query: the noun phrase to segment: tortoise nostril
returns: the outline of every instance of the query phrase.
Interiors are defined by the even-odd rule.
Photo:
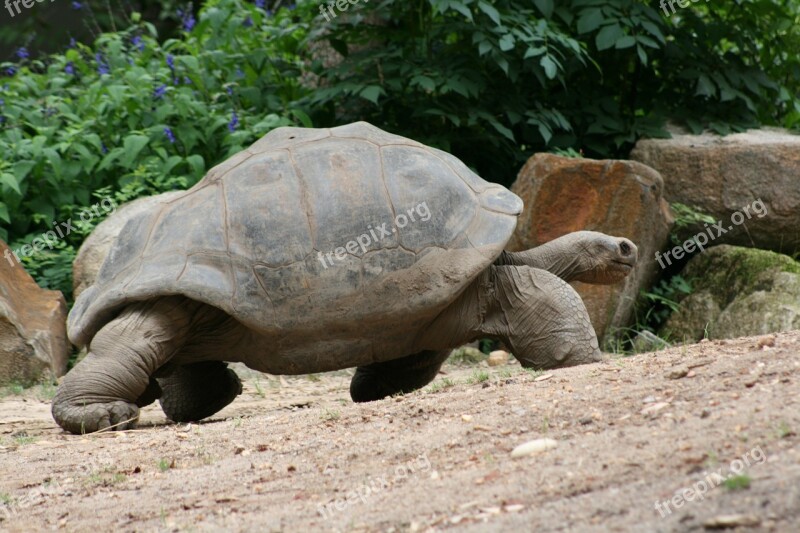
[[[626,241],[622,240],[624,241],[621,241],[619,246],[621,254],[626,257],[631,254],[632,248],[630,244]]]

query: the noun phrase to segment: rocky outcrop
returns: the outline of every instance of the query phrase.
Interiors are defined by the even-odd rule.
[[[509,246],[510,250],[517,251],[534,247],[573,231],[592,230],[633,240],[639,250],[639,264],[623,283],[612,285],[590,285],[577,282],[573,284],[585,303],[596,331],[601,341],[615,333],[616,328],[627,326],[632,319],[634,306],[640,289],[650,287],[660,271],[654,259],[655,252],[666,247],[672,220],[667,203],[662,199],[663,183],[658,172],[640,163],[630,161],[577,159],[538,153],[525,164],[511,190],[523,199],[525,207]]]
[[[154,196],[141,198],[124,205],[98,225],[80,247],[73,265],[73,298],[77,299],[81,292],[93,284],[102,265],[114,241],[128,221],[135,216],[152,208],[157,203],[170,200],[184,191],[173,191]]]
[[[731,338],[800,329],[800,264],[787,256],[768,251],[723,245],[710,249],[692,259],[681,274],[692,286],[692,293],[683,298],[678,309],[668,320],[661,332],[661,336],[667,336],[677,341],[697,341],[705,337],[712,339]]]
[[[629,158],[643,163],[659,171],[664,180],[666,198],[670,203],[677,202],[692,206],[722,222],[726,232],[718,237],[715,243],[737,244],[772,250],[781,253],[793,254],[800,250],[800,137],[785,130],[765,128],[723,137],[709,133],[698,135],[674,133],[672,139],[655,139],[639,140]],[[763,203],[765,214],[747,217],[739,225],[732,223],[732,217],[746,206],[752,206],[758,199]],[[693,228],[687,235],[696,233],[703,228]]]
[[[17,260],[6,244],[0,240],[0,317],[0,385],[15,383],[30,384],[46,374],[56,377],[65,374],[71,348],[66,338],[66,303],[61,292],[41,289]]]

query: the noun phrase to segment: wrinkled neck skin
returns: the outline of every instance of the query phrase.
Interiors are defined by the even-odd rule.
[[[576,251],[572,243],[561,238],[522,252],[515,252],[503,251],[494,264],[498,266],[506,265],[517,266],[530,266],[548,271],[568,282],[581,280],[587,272],[587,267],[586,263]]]
[[[490,306],[491,295],[493,291],[493,270],[491,266],[482,272],[464,291],[458,298],[440,313],[417,340],[415,350],[444,350],[458,347],[462,345],[487,336],[482,330],[485,315]]]

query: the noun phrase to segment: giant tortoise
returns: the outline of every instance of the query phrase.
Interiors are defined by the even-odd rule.
[[[330,129],[278,128],[213,169],[194,187],[129,220],[117,238],[93,285],[81,294],[69,316],[68,333],[73,344],[90,348],[87,356],[64,378],[54,399],[51,412],[60,426],[73,433],[134,427],[141,407],[158,400],[167,416],[174,421],[195,421],[216,413],[241,393],[241,382],[225,362],[240,362],[255,370],[276,374],[303,374],[357,367],[350,390],[354,402],[372,401],[429,384],[452,348],[482,337],[501,340],[525,367],[548,368],[594,362],[602,357],[585,306],[568,282],[613,283],[627,276],[637,261],[637,247],[629,240],[586,231],[569,234],[531,250],[515,253],[504,251],[523,206],[520,199],[504,187],[484,181],[452,155],[360,122]]]

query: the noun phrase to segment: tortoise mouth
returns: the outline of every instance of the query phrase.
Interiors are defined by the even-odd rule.
[[[627,272],[631,271],[634,267],[635,266],[633,263],[616,260],[611,261],[617,269],[622,271]]]

